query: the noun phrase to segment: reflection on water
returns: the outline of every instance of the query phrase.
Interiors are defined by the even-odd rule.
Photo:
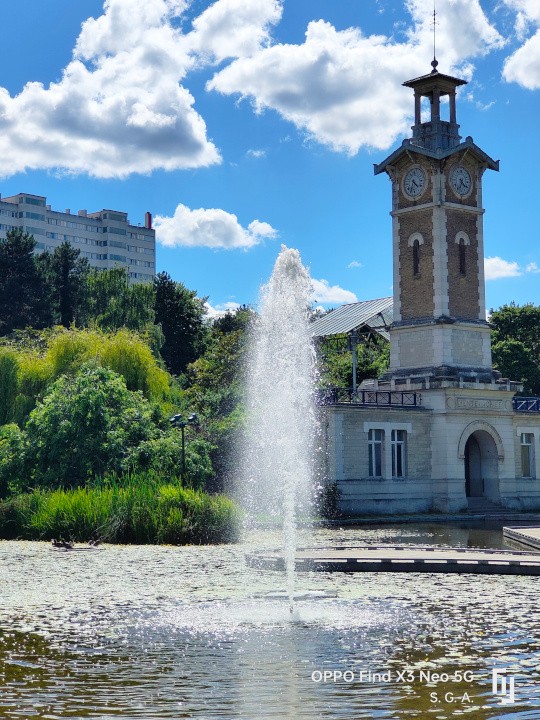
[[[540,630],[536,614],[540,578],[530,577],[409,574],[302,575],[298,590],[335,590],[338,598],[299,602],[297,617],[290,623],[287,603],[252,597],[284,586],[281,575],[244,568],[245,547],[107,547],[98,553],[56,554],[44,543],[2,542],[0,554],[0,718],[51,720],[58,718],[131,718],[268,719],[333,720],[454,718],[539,720],[540,716]],[[310,543],[404,543],[502,547],[500,531],[434,525],[318,531]],[[516,704],[503,706],[492,693],[491,668],[507,668],[507,674],[516,676]],[[277,541],[269,534],[263,540],[269,547]]]

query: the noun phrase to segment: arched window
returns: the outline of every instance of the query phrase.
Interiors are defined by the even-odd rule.
[[[424,244],[424,240],[423,236],[419,233],[415,231],[408,239],[408,246],[412,248],[413,272],[413,276],[420,276],[420,246]]]
[[[420,273],[420,243],[418,239],[414,239],[412,247],[413,251],[413,272],[414,276],[418,276]]]
[[[467,254],[466,247],[470,245],[470,240],[468,236],[465,232],[461,231],[456,234],[455,241],[458,247],[459,272],[461,276],[465,276],[467,272]]]
[[[462,237],[459,241],[459,269],[460,275],[465,276],[466,274],[466,248],[465,241]]]

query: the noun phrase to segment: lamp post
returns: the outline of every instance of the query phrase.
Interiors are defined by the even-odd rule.
[[[169,422],[172,426],[181,430],[182,446],[182,482],[184,481],[185,473],[185,428],[187,425],[198,426],[199,424],[198,418],[196,412],[189,415],[187,419],[184,419],[182,415],[178,414],[170,418]]]

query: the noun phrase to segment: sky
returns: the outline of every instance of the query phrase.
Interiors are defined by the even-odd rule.
[[[157,239],[157,271],[165,271],[208,300],[210,314],[256,301],[260,284],[268,279],[281,244],[298,249],[313,278],[314,304],[326,307],[392,295],[390,180],[384,175],[374,177],[373,168],[411,135],[413,96],[401,83],[430,71],[433,54],[433,0],[85,0],[27,0],[23,3],[3,3],[0,54],[0,192],[3,197],[23,192],[46,196],[53,209],[126,210],[133,224],[143,223],[145,210],[153,212]],[[486,288],[487,308],[510,302],[540,304],[539,190],[540,48],[540,0],[437,0],[436,45],[440,71],[467,79],[458,97],[458,120],[463,138],[469,135],[490,157],[500,160],[500,173],[487,171],[484,180]]]

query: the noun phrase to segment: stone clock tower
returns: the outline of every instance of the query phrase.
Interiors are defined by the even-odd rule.
[[[394,297],[390,371],[385,380],[393,379],[396,385],[422,379],[490,382],[494,377],[484,295],[482,177],[486,169],[498,170],[498,161],[493,160],[468,137],[462,143],[456,118],[456,91],[465,81],[439,72],[434,60],[432,73],[403,83],[414,91],[415,121],[412,138],[403,141],[402,146],[375,168],[375,175],[386,171],[392,182]],[[429,117],[422,117],[422,98],[429,100]],[[447,119],[442,119],[441,109],[447,110]],[[442,104],[441,99],[446,97],[449,102]]]
[[[392,181],[393,255],[394,278],[393,321],[390,327],[391,361],[389,371],[379,379],[366,380],[345,399],[339,393],[327,406],[327,475],[339,491],[339,509],[347,515],[392,514],[430,511],[490,513],[500,505],[515,510],[540,509],[540,398],[513,397],[524,388],[520,383],[503,378],[492,368],[490,334],[485,309],[482,180],[485,170],[498,170],[500,166],[468,137],[462,142],[456,116],[456,90],[466,81],[439,72],[434,59],[432,73],[403,83],[414,91],[415,115],[412,137],[375,168],[375,174],[386,172]],[[346,306],[350,322],[363,309]]]

